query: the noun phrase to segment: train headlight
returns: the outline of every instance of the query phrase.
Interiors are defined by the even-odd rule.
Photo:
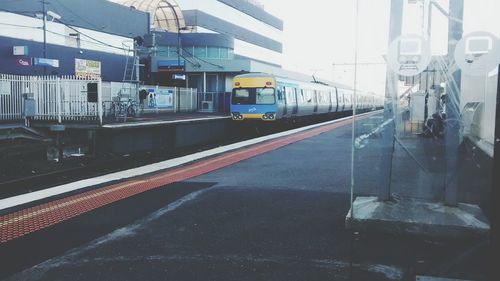
[[[233,120],[242,120],[243,118],[243,116],[238,112],[233,112],[231,113]]]
[[[264,120],[274,120],[275,118],[275,113],[273,112],[268,112],[264,114],[263,117]]]

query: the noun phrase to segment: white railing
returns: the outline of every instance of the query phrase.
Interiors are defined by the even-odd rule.
[[[103,82],[86,78],[80,78],[73,76],[30,76],[4,75],[0,74],[0,121],[20,121],[25,120],[24,111],[25,98],[34,99],[35,108],[34,116],[30,117],[30,120],[62,123],[67,122],[110,122],[125,120],[130,116],[137,117],[143,114],[157,114],[173,112],[197,112],[199,104],[197,89],[154,86],[140,86],[133,84],[118,82]],[[88,102],[88,89],[89,83],[97,83],[97,100]],[[141,100],[139,93],[142,89],[148,92],[147,96]]]
[[[24,105],[22,95],[23,90],[27,85],[21,81],[17,81],[16,76],[10,75],[6,75],[0,74],[0,121],[5,120],[22,120],[22,110]]]
[[[85,120],[94,121],[102,121],[102,93],[100,80],[86,79],[78,78],[74,76],[64,76],[60,77],[52,76],[29,76],[7,75],[0,74],[0,120],[24,120],[24,94],[35,100],[35,113],[32,120],[56,121],[60,123],[64,121],[81,121]],[[97,98],[97,102],[88,102],[87,95],[87,89],[88,83],[97,83],[98,93]]]

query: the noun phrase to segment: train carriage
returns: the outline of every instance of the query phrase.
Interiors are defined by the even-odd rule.
[[[231,115],[233,120],[240,121],[247,120],[274,121],[319,115],[338,113],[350,113],[353,109],[353,92],[351,89],[332,86],[319,83],[299,81],[262,73],[250,73],[236,76],[233,80],[233,91],[231,97]],[[376,100],[375,95],[364,93],[358,93],[356,110],[361,111],[365,111],[375,108],[380,108],[381,104],[374,104]]]

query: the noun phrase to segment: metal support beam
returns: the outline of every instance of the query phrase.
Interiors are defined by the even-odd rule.
[[[448,85],[448,90],[445,101],[446,105],[446,127],[445,131],[446,145],[446,167],[445,190],[445,204],[451,206],[457,206],[458,177],[459,161],[460,127],[460,103],[461,81],[461,71],[459,70],[449,74],[447,83]],[[454,54],[457,43],[462,38],[463,32],[463,23],[457,19],[463,19],[464,0],[450,0],[448,40],[448,57],[449,65],[452,65],[454,61]]]
[[[491,276],[500,276],[500,268],[496,265],[500,257],[500,214],[494,206],[498,206],[498,202],[500,202],[500,172],[495,172],[493,175],[491,197],[490,204],[494,210],[491,213],[491,235],[490,235],[492,244],[491,251],[490,267],[491,269]],[[495,132],[493,172],[494,171],[500,171],[500,64],[498,68],[499,72],[497,86],[496,113]]]
[[[380,166],[380,175],[381,181],[377,184],[379,184],[378,200],[383,201],[390,200],[392,161],[395,143],[395,124],[394,119],[397,108],[397,104],[395,101],[397,94],[397,86],[398,76],[388,68],[386,78],[386,83],[384,109],[384,122],[392,119],[385,128],[382,133],[383,142],[383,146],[381,149]],[[389,39],[388,46],[397,38],[402,34],[403,8],[404,1],[400,0],[392,0],[391,3]]]

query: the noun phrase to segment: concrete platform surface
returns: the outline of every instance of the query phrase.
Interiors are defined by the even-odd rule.
[[[345,215],[350,207],[350,170],[351,126],[347,125],[329,131],[232,164],[228,166],[160,187],[83,214],[75,218],[0,245],[0,278],[7,280],[121,280],[213,280],[222,281],[245,280],[309,281],[322,280],[414,280],[416,275],[435,275],[458,279],[487,280],[487,243],[479,244],[475,241],[456,241],[422,239],[414,236],[377,234],[350,231],[345,229]],[[197,166],[186,164],[183,168],[192,172],[201,167]],[[237,155],[242,151],[236,150],[228,153]],[[230,157],[224,154],[218,157]]]
[[[470,281],[472,280],[455,279],[443,278],[427,276],[417,276],[416,279],[416,281]]]
[[[480,208],[476,205],[459,203],[457,207],[449,207],[442,204],[444,203],[434,203],[403,198],[385,202],[378,201],[377,197],[357,197],[354,202],[352,208],[346,217],[346,226],[351,229],[356,230],[376,230],[386,232],[393,234],[410,234],[440,237],[453,237],[458,238],[484,236],[486,239],[490,229],[488,220]]]

